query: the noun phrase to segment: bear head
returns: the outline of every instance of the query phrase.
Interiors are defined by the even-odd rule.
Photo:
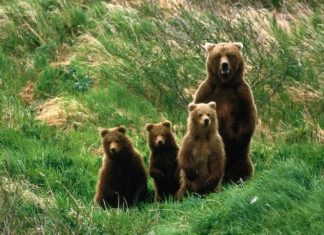
[[[166,121],[160,123],[154,124],[147,124],[145,128],[148,133],[148,142],[151,149],[161,149],[169,146],[173,144],[175,144],[175,142],[174,138],[172,134],[172,124],[170,121],[166,120]]]
[[[244,70],[244,59],[242,54],[243,44],[239,42],[232,43],[220,43],[216,44],[212,43],[206,43],[204,47],[207,54],[207,58],[206,65],[208,73],[212,79],[217,79],[216,82],[227,83],[232,81],[236,79],[242,79]]]
[[[121,156],[124,154],[126,154],[132,149],[132,145],[130,140],[125,134],[127,129],[123,126],[113,128],[109,129],[101,129],[100,131],[100,135],[102,139],[103,148],[106,155],[113,157]]]
[[[216,102],[210,102],[208,103],[200,103],[196,104],[194,103],[190,103],[188,107],[189,113],[189,121],[188,123],[192,126],[189,128],[193,128],[196,130],[206,130],[206,131],[218,126],[217,125]]]

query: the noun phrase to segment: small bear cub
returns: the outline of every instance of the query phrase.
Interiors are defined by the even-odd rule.
[[[172,123],[167,120],[163,122],[155,124],[147,124],[146,129],[148,133],[148,144],[151,152],[150,155],[150,161],[149,172],[150,176],[154,179],[155,189],[155,202],[166,198],[170,196],[175,196],[175,195],[179,188],[179,173],[177,161],[177,155],[179,148],[176,142],[172,132]]]
[[[116,208],[130,206],[145,199],[147,188],[147,175],[142,157],[140,155],[135,149],[130,139],[125,134],[127,129],[123,126],[110,129],[102,129],[100,132],[104,153],[103,163],[99,175],[99,180],[97,186],[94,202],[104,208],[109,206]]]
[[[209,102],[208,104],[202,103],[196,104],[192,103],[188,105],[189,113],[187,128],[187,132],[184,138],[178,154],[179,166],[181,170],[180,174],[181,182],[180,188],[177,194],[177,198],[181,199],[186,191],[193,192],[202,195],[211,192],[215,192],[220,190],[221,182],[224,174],[225,158],[224,144],[221,137],[218,132],[218,125],[216,111],[216,102]]]

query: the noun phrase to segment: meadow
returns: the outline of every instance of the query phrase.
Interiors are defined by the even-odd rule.
[[[180,5],[173,5],[165,1],[148,2],[144,1],[60,0],[0,0],[0,234],[313,234],[324,234],[324,99],[324,4],[319,1],[251,1],[185,1]],[[103,210],[92,205],[102,155],[98,128],[125,125],[129,135],[147,163],[149,153],[144,125],[167,119],[172,121],[179,145],[186,129],[187,107],[197,86],[206,76],[204,42],[241,41],[244,46],[243,52],[246,62],[246,79],[252,88],[260,120],[252,145],[252,158],[255,165],[255,176],[243,184],[225,185],[220,193],[211,194],[205,197],[190,196],[180,202],[171,200],[161,203],[153,203],[153,182],[149,180],[149,193],[146,203],[125,210],[115,209]]]

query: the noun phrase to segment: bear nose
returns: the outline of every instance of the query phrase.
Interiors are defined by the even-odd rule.
[[[221,64],[222,70],[226,71],[229,70],[229,64],[226,62],[224,62]]]
[[[160,139],[158,142],[158,145],[162,145],[163,143],[162,139],[161,141]]]
[[[206,127],[209,123],[209,120],[210,119],[206,118],[204,120],[204,124]]]
[[[115,153],[116,152],[116,148],[113,147],[109,150],[113,153]]]

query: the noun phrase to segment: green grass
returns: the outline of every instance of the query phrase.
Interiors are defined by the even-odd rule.
[[[257,22],[257,18],[250,19],[243,6],[238,14],[242,17],[239,21],[218,15],[219,3],[193,2],[192,7],[167,10],[153,4],[140,4],[131,8],[107,7],[107,3],[99,1],[37,1],[33,0],[15,1],[2,0],[0,7],[0,232],[6,234],[52,234],[56,233],[99,234],[322,234],[324,229],[324,203],[323,199],[324,148],[319,139],[319,130],[324,128],[323,75],[324,47],[323,4],[311,1],[310,13],[290,23],[290,32],[283,30],[271,14],[264,14],[269,26]],[[255,177],[242,185],[225,185],[222,192],[204,197],[190,196],[181,202],[169,201],[162,203],[153,203],[153,182],[149,179],[149,193],[146,203],[126,210],[110,209],[105,211],[91,205],[101,161],[97,153],[100,146],[98,128],[125,125],[134,145],[142,154],[147,166],[149,152],[146,141],[145,123],[158,122],[167,118],[173,122],[179,144],[185,130],[187,114],[186,106],[192,100],[186,89],[195,89],[205,77],[205,56],[201,46],[207,41],[213,42],[230,41],[242,41],[244,45],[244,55],[249,68],[245,76],[252,87],[263,129],[253,137],[252,155],[255,166]],[[35,119],[40,105],[55,96],[79,102],[90,116],[80,121],[71,117],[63,127],[50,126]],[[294,14],[299,5],[289,1],[245,1],[252,8],[265,7],[272,11],[275,7],[279,12]],[[18,94],[29,80],[35,84],[35,99],[29,106],[23,102]],[[291,86],[312,91],[318,96],[314,99],[296,101],[290,91]],[[269,42],[261,38],[260,27],[266,31]],[[227,6],[232,10],[239,9],[234,6]]]

